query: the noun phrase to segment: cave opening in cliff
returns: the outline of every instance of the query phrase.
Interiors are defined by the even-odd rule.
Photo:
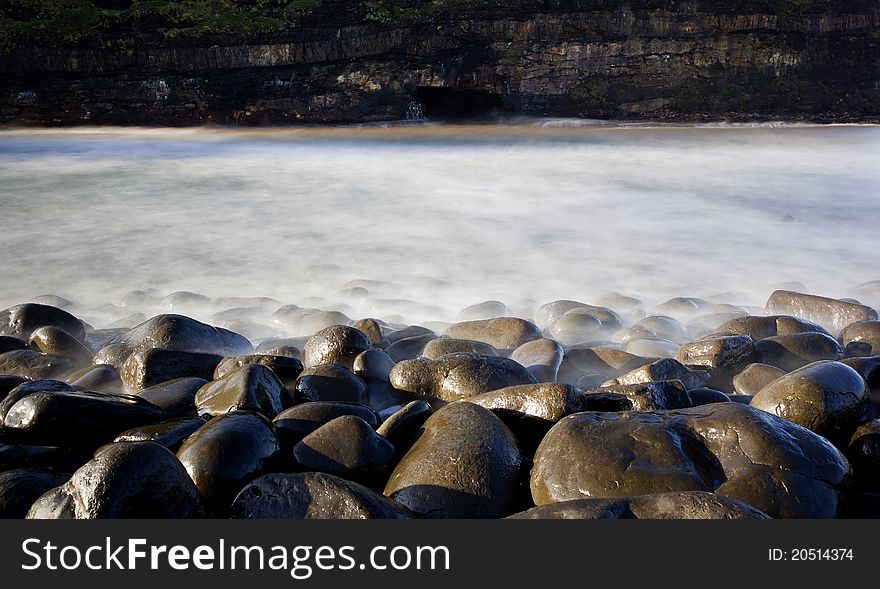
[[[501,96],[494,92],[441,87],[422,86],[417,88],[415,97],[421,104],[425,116],[430,119],[449,121],[493,118],[501,114],[503,107]]]

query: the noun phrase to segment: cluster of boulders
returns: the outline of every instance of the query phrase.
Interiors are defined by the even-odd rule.
[[[880,322],[874,309],[857,301],[776,290],[761,310],[681,296],[649,309],[637,299],[613,293],[592,304],[562,299],[538,307],[529,319],[511,316],[503,302],[489,301],[463,309],[457,322],[411,325],[252,298],[212,300],[192,293],[175,293],[164,300],[170,312],[147,317],[134,312],[115,325],[97,329],[60,307],[76,310],[71,302],[54,296],[0,310],[0,516],[38,518],[680,518],[815,518],[880,516],[880,406],[870,396],[880,385]],[[183,314],[188,305],[219,307],[207,324]],[[146,293],[136,292],[125,298],[131,309]]]

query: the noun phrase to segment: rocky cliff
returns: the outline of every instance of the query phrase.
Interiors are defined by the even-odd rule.
[[[425,0],[413,3],[288,0],[285,5],[298,7],[294,18],[258,26],[190,27],[185,35],[120,19],[97,32],[59,35],[56,39],[23,34],[27,29],[8,12],[0,23],[17,34],[0,52],[0,122],[10,124],[275,124],[393,120],[423,112],[433,118],[461,118],[516,114],[625,119],[691,120],[798,119],[825,121],[880,120],[880,2],[803,0],[707,1],[517,1],[505,6],[481,0]],[[107,14],[132,10],[132,2],[103,0]]]

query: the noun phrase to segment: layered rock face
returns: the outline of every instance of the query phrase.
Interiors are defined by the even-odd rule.
[[[259,34],[218,34],[193,38],[160,38],[138,31],[123,48],[100,49],[99,44],[80,43],[75,47],[14,47],[1,54],[0,124],[275,124],[393,120],[423,114],[435,120],[522,114],[541,116],[674,120],[804,119],[818,121],[871,121],[880,117],[880,96],[876,91],[880,53],[880,7],[874,2],[805,0],[691,1],[554,1],[516,2],[504,8],[480,1],[470,6],[421,14],[417,8],[390,10],[388,18],[364,17],[352,3],[324,0],[316,13],[284,31]]]

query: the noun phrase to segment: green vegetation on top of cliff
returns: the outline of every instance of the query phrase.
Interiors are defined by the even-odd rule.
[[[489,13],[514,16],[543,11],[578,11],[594,9],[676,9],[678,3],[669,0],[4,0],[0,5],[0,50],[8,51],[18,47],[97,47],[127,49],[139,44],[194,42],[208,43],[245,41],[257,38],[274,38],[299,31],[364,23],[385,26],[404,24],[425,24],[452,18],[467,18]],[[839,12],[854,3],[841,0],[699,0],[706,10],[729,11],[743,10],[789,16],[837,8]]]

